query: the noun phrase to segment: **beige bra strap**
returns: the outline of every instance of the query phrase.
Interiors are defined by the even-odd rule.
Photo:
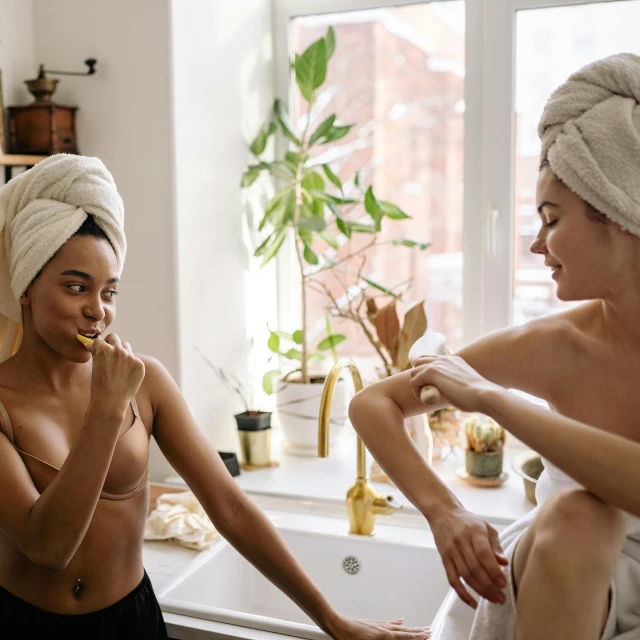
[[[1,421],[0,428],[6,435],[12,444],[14,444],[13,428],[9,417],[4,405],[0,401],[0,415]]]

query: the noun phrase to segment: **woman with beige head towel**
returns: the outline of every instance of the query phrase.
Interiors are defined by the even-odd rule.
[[[568,310],[527,324],[491,333],[462,349],[457,355],[420,358],[414,369],[371,386],[353,399],[350,410],[352,423],[385,471],[429,520],[452,590],[434,624],[433,637],[442,640],[575,640],[598,639],[637,640],[640,636],[640,234],[640,56],[621,54],[593,63],[577,72],[552,94],[539,125],[542,153],[537,191],[540,231],[531,248],[553,272],[559,299],[585,302]],[[480,411],[491,416],[544,457],[546,467],[537,486],[538,508],[498,536],[493,528],[463,507],[449,488],[444,486],[416,453],[402,426],[404,417],[426,410],[418,398],[424,385],[435,385],[446,399],[466,411]],[[507,390],[513,387],[548,401],[551,411],[528,403]]]
[[[243,555],[298,604],[330,637],[342,640],[419,640],[429,636],[428,628],[404,628],[401,622],[378,623],[352,619],[336,612],[297,563],[270,522],[240,490],[214,448],[198,428],[175,382],[157,359],[135,354],[128,343],[107,330],[115,318],[116,299],[126,252],[123,204],[111,175],[98,159],[56,154],[0,188],[0,578],[0,637],[139,640],[167,638],[160,609],[142,564],[142,543],[149,498],[148,476],[149,440],[152,435],[177,472],[185,479],[216,527]]]

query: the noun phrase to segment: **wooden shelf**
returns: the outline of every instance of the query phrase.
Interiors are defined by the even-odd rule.
[[[13,167],[22,167],[31,168],[31,167],[50,156],[14,154],[0,154],[0,167],[4,167],[4,173],[5,183],[9,182],[12,177]]]
[[[48,157],[49,156],[31,155],[7,154],[0,154],[0,166],[10,167],[17,166],[32,166]]]

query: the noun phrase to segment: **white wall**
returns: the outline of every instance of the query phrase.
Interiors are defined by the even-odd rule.
[[[36,61],[56,69],[82,70],[85,57],[98,58],[97,75],[83,78],[62,77],[55,98],[58,103],[79,105],[78,132],[80,153],[99,156],[113,173],[126,205],[126,226],[129,248],[115,329],[130,340],[136,350],[158,357],[178,380],[197,421],[220,450],[238,450],[233,414],[243,409],[218,381],[195,350],[196,342],[212,361],[246,381],[250,369],[259,377],[263,371],[266,320],[275,318],[274,270],[259,272],[257,262],[251,258],[251,244],[244,219],[240,178],[249,159],[246,140],[255,134],[273,100],[271,24],[271,0],[42,0],[34,0]],[[151,478],[161,480],[172,471],[156,449],[152,452]],[[249,336],[258,337],[252,366],[248,357]]]
[[[35,60],[34,27],[33,7],[32,0],[0,0],[0,71],[2,71],[2,84],[5,107],[10,106],[24,104],[31,101],[32,97],[27,90],[23,80],[35,78],[37,74],[37,66]]]
[[[249,159],[247,140],[257,132],[273,101],[273,76],[270,0],[174,0],[172,4],[173,26],[177,220],[178,224],[182,387],[187,400],[199,423],[220,450],[238,450],[233,414],[243,410],[235,399],[217,380],[195,349],[196,345],[217,365],[247,381],[249,371],[257,378],[265,371],[266,322],[276,317],[273,270],[259,272],[257,260],[251,257],[251,248],[244,219],[240,179]],[[255,337],[256,344],[248,360],[249,337]]]
[[[129,246],[114,330],[128,339],[137,351],[153,355],[162,361],[175,378],[179,378],[179,363],[173,153],[172,142],[170,0],[34,0],[36,61],[52,69],[85,70],[84,58],[98,58],[97,73],[89,78],[61,77],[54,100],[61,104],[78,105],[78,138],[80,153],[99,156],[113,174],[126,206],[125,223]],[[159,479],[170,473],[170,467],[154,447],[151,465],[152,478]],[[25,0],[3,0],[3,4],[22,5]]]

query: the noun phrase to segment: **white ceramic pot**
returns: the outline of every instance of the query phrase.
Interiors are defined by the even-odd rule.
[[[304,384],[282,380],[276,382],[277,417],[284,431],[286,451],[296,455],[316,456],[318,447],[318,419],[324,382]],[[349,392],[350,386],[345,379],[339,379],[334,390],[331,411],[331,427],[330,442],[332,451],[339,443],[348,416]]]

